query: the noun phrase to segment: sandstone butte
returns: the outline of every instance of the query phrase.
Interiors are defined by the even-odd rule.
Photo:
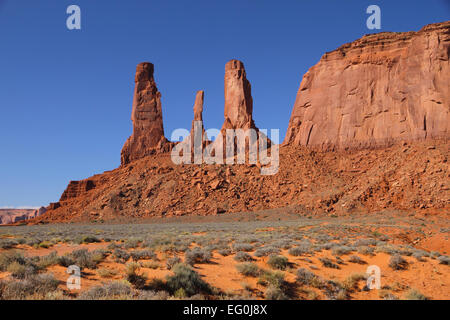
[[[49,205],[48,212],[30,222],[89,221],[187,215],[211,215],[226,212],[243,212],[270,209],[280,209],[308,214],[346,214],[354,212],[371,212],[389,208],[401,210],[444,213],[450,210],[450,185],[448,161],[449,152],[450,98],[449,85],[450,21],[429,25],[417,32],[372,34],[327,53],[303,77],[290,120],[286,137],[280,150],[280,170],[274,176],[261,176],[256,165],[173,165],[168,152],[176,145],[165,138],[162,118],[161,97],[154,79],[154,66],[150,63],[139,64],[137,68],[132,112],[133,132],[123,147],[120,167],[81,181],[71,181],[58,202]],[[242,61],[232,60],[225,66],[225,105],[223,130],[229,128],[256,128],[252,115],[253,107],[251,88]],[[202,121],[204,92],[200,90],[197,94],[194,106],[194,120]]]

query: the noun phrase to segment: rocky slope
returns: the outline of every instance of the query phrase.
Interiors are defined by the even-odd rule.
[[[448,142],[435,140],[405,144],[397,144],[388,148],[325,152],[313,151],[303,147],[285,146],[280,148],[280,168],[278,174],[271,176],[261,176],[258,166],[238,165],[175,165],[167,154],[152,155],[134,162],[128,166],[91,177],[95,188],[59,202],[61,206],[40,217],[37,221],[90,221],[188,215],[212,215],[233,212],[243,212],[277,208],[288,208],[303,214],[333,214],[340,215],[355,212],[373,212],[387,208],[413,211],[450,212],[450,173],[448,169],[449,150]]]
[[[387,145],[393,141],[408,141],[450,136],[450,67],[449,63],[450,45],[450,22],[426,26],[418,32],[396,33],[383,33],[368,35],[356,41],[342,46],[336,50],[325,54],[317,65],[313,66],[305,75],[299,89],[284,143],[328,149],[338,147],[368,147],[376,145]]]
[[[367,36],[327,54],[305,75],[299,90],[290,122],[285,142],[280,149],[280,168],[276,175],[261,176],[260,165],[175,165],[168,152],[179,145],[168,141],[164,135],[160,96],[153,75],[154,66],[149,63],[138,64],[132,113],[133,133],[122,149],[122,164],[120,168],[80,181],[71,181],[59,202],[50,205],[47,213],[33,221],[93,221],[137,217],[205,215],[279,208],[289,208],[300,213],[345,214],[355,212],[371,212],[387,208],[406,210],[421,210],[437,212],[448,212],[450,208],[449,138],[449,80],[450,22],[426,26],[419,32],[397,33],[384,33]],[[253,104],[250,85],[242,62],[232,59],[225,67],[225,99],[223,133],[227,129],[257,129],[252,116]],[[204,91],[198,91],[194,106],[194,120],[203,124]],[[215,146],[204,140],[202,145]]]

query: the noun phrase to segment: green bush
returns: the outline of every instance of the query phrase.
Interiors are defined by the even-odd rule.
[[[256,277],[260,274],[260,270],[258,266],[256,264],[252,263],[244,263],[236,265],[236,268],[242,275],[247,276]]]
[[[99,286],[93,287],[86,291],[81,293],[78,297],[79,300],[120,300],[131,299],[133,296],[133,291],[129,283],[122,281],[115,281]]]
[[[147,278],[145,275],[139,274],[138,273],[140,266],[138,263],[134,262],[129,262],[126,267],[127,281],[133,285],[136,289],[141,289],[145,287],[145,285]]]
[[[195,248],[191,250],[187,250],[185,253],[185,263],[190,265],[192,266],[197,263],[207,263],[211,261],[212,256],[211,252],[205,249],[202,249],[198,247],[195,247]]]
[[[284,270],[286,269],[289,264],[288,258],[281,256],[274,255],[269,258],[268,262],[267,262],[269,266],[275,269]]]
[[[181,259],[180,258],[175,256],[176,257],[172,257],[168,259],[167,258],[166,265],[167,269],[170,270],[177,264],[181,263]]]
[[[234,257],[234,260],[240,262],[247,262],[252,261],[254,260],[251,255],[245,252],[239,251],[241,252],[237,252]]]
[[[327,258],[323,257],[325,258],[319,258],[319,260],[322,264],[324,267],[336,269],[340,269],[340,268],[337,264],[333,263],[331,259]]]
[[[5,300],[13,300],[36,299],[46,299],[50,295],[54,294],[57,289],[59,282],[60,281],[56,280],[52,274],[39,274],[35,275],[32,275],[22,280],[18,280],[0,281],[0,299]]]
[[[212,290],[209,284],[202,280],[198,273],[193,270],[190,266],[183,264],[176,264],[173,268],[174,275],[168,276],[166,284],[170,292],[173,294],[179,290],[179,289],[183,289],[187,296],[190,296],[201,293],[206,294],[211,294]]]
[[[299,268],[297,271],[296,276],[297,274],[297,282],[302,285],[310,285],[312,282],[317,276],[312,272],[304,268]]]

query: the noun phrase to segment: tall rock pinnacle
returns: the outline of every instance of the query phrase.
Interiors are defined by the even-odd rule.
[[[203,121],[202,115],[203,111],[204,95],[204,91],[201,90],[197,92],[195,101],[193,109],[194,111],[194,121]]]
[[[225,120],[222,129],[234,129],[243,128],[241,129],[255,128],[252,116],[253,108],[253,102],[251,94],[251,86],[249,81],[247,80],[244,65],[241,61],[235,60],[230,60],[225,67],[225,85],[224,89],[225,97],[225,103],[224,112]]]
[[[161,95],[157,88],[153,75],[154,71],[154,65],[147,62],[138,64],[136,71],[134,95],[131,118],[133,125],[133,134],[125,143],[121,153],[121,164],[125,165],[133,161],[152,154],[170,150],[170,142],[165,138],[164,133],[161,104]]]

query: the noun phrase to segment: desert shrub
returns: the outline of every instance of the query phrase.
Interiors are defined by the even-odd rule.
[[[218,253],[223,256],[229,256],[232,252],[230,248],[224,248],[219,250],[218,249]]]
[[[269,285],[277,287],[281,287],[285,285],[285,277],[284,273],[279,271],[275,271],[261,270],[260,275],[258,281],[258,283],[266,286]]]
[[[29,260],[20,252],[16,251],[12,250],[14,251],[8,251],[0,253],[0,270],[3,271],[7,271],[8,266],[14,262],[16,262],[21,265],[25,265],[29,264]]]
[[[362,246],[357,248],[357,252],[364,255],[373,255],[373,253],[375,249],[372,247],[364,246]]]
[[[36,273],[38,268],[32,260],[23,256],[23,254],[17,251],[7,251],[0,254],[0,271],[6,271],[10,272],[13,277],[17,278],[22,279],[28,276]]]
[[[389,267],[390,267],[394,270],[403,270],[407,269],[408,265],[408,262],[399,255],[392,255],[389,261]]]
[[[18,244],[20,244],[17,241],[13,240],[5,239],[1,239],[0,242],[0,248],[3,249],[10,249],[14,247]]]
[[[39,268],[46,268],[50,266],[59,264],[59,257],[56,251],[54,251],[49,254],[45,256],[39,257],[38,260],[37,264]]]
[[[310,285],[312,282],[317,276],[312,272],[304,268],[299,268],[296,273],[297,277],[296,280],[299,284],[304,285]]]
[[[136,299],[139,300],[168,300],[170,295],[169,294],[167,291],[163,291],[145,290],[140,290]]]
[[[400,250],[392,245],[388,244],[383,244],[385,245],[377,245],[376,249],[375,250],[376,252],[380,252],[385,253],[391,255],[398,255],[400,252]]]
[[[280,253],[280,249],[275,247],[270,246],[267,246],[259,248],[254,252],[254,254],[257,258],[258,257],[268,256],[274,254],[278,254]]]
[[[348,261],[352,263],[362,264],[366,264],[368,263],[359,257],[359,256],[353,255],[349,257]]]
[[[73,259],[74,260],[74,264],[83,269],[83,268],[94,269],[96,268],[98,262],[95,258],[93,254],[86,249],[78,249],[80,250],[75,250],[69,254],[69,257]]]
[[[377,240],[375,239],[357,239],[353,244],[353,246],[357,247],[366,246],[373,246],[377,244]]]
[[[282,288],[274,286],[269,286],[265,293],[265,299],[268,300],[288,300],[289,298],[284,292]]]
[[[246,243],[233,243],[232,247],[235,252],[243,251],[248,252],[253,250],[254,248],[252,244]]]
[[[63,255],[58,258],[58,264],[65,267],[68,267],[75,264],[75,260],[69,255]]]
[[[126,269],[127,281],[132,284],[135,288],[140,289],[144,288],[147,278],[145,275],[139,274],[138,273],[140,266],[137,262],[131,262],[126,265]]]
[[[332,249],[332,254],[336,256],[344,255],[349,253],[353,251],[353,248],[348,246],[334,246]]]
[[[49,241],[44,241],[40,242],[37,246],[38,248],[42,248],[46,249],[52,247],[53,245],[53,243]]]
[[[411,289],[406,293],[405,298],[408,300],[427,300],[427,297],[422,294],[422,293],[415,289]]]
[[[114,299],[120,300],[130,298],[132,295],[132,289],[129,283],[122,281],[115,281],[99,286],[93,287],[86,291],[81,293],[78,297],[79,300],[116,300]]]
[[[211,261],[212,255],[210,251],[196,247],[195,248],[191,250],[187,250],[185,253],[185,263],[190,264],[188,265],[193,265],[197,263],[207,263]]]
[[[336,300],[346,300],[348,299],[348,295],[346,291],[345,290],[341,290],[337,293],[336,298]]]
[[[299,256],[307,254],[311,252],[311,246],[305,245],[299,245],[301,246],[294,247],[290,249],[289,249],[288,253],[293,256]]]
[[[136,250],[131,252],[130,254],[133,260],[136,261],[146,259],[151,259],[155,260],[157,259],[157,255],[151,250],[147,249],[142,249],[144,250]]]
[[[14,261],[7,267],[7,271],[11,273],[11,275],[15,278],[23,279],[30,276],[31,275],[35,274],[37,271],[35,267],[31,265],[24,265]]]
[[[113,251],[113,256],[116,262],[122,263],[126,263],[130,257],[130,254],[124,250],[119,248],[118,248]]]
[[[87,244],[92,243],[96,243],[101,242],[101,240],[94,236],[89,235],[87,236],[83,236],[76,240],[75,242],[79,243],[80,244],[85,243]]]
[[[95,249],[97,250],[92,251],[92,258],[95,262],[99,263],[105,259],[111,252],[107,250],[103,249]]]
[[[118,249],[123,247],[123,245],[122,244],[118,244],[114,242],[110,242],[112,243],[108,244],[107,249],[109,250],[113,250]]]
[[[124,242],[123,247],[127,249],[130,249],[138,247],[140,242],[142,242],[141,240],[132,238],[130,239],[128,239]]]
[[[289,259],[283,256],[273,255],[271,255],[267,263],[269,266],[275,269],[284,270],[286,269],[289,263],[288,260]]]
[[[367,279],[365,274],[355,273],[351,275],[344,280],[342,285],[345,290],[348,291],[352,291],[357,288],[359,281]]]
[[[166,265],[167,269],[170,270],[177,264],[181,263],[181,259],[179,257],[175,256],[176,257],[172,257],[168,259],[167,258]]]
[[[245,276],[257,277],[260,273],[260,269],[259,268],[256,264],[248,262],[246,263],[244,263],[236,265],[236,268],[239,272],[240,273]]]
[[[166,283],[167,287],[172,294],[176,293],[179,289],[183,289],[187,296],[192,296],[201,293],[208,294],[212,292],[212,290],[209,284],[202,280],[198,273],[189,266],[184,264],[176,264],[173,268],[174,275],[168,276],[166,279]]]
[[[272,243],[271,246],[277,248],[288,249],[292,247],[292,240],[290,239],[281,239]]]
[[[240,251],[239,252],[238,251],[234,257],[234,260],[240,262],[245,262],[252,261],[254,260],[251,255],[246,252]]]
[[[450,265],[450,258],[447,256],[440,256],[437,258],[440,264],[449,265]]]
[[[5,281],[1,282],[0,287],[0,299],[7,300],[39,299],[44,299],[56,291],[59,283],[59,281],[55,279],[53,275],[49,274],[35,274],[37,275],[32,275],[22,280],[15,280]]]
[[[386,290],[382,289],[380,289],[378,293],[379,297],[384,300],[398,300],[399,298],[393,294]]]
[[[324,258],[319,258],[319,260],[322,264],[324,267],[336,269],[340,269],[340,268],[337,264],[333,263],[331,259],[323,257]]]
[[[99,268],[97,271],[97,273],[100,277],[105,278],[110,278],[116,275],[117,275],[117,271],[111,269],[103,268]]]
[[[412,258],[413,256],[417,261],[422,262],[426,260],[423,259],[424,255],[420,252],[415,252],[412,254]]]
[[[342,260],[342,258],[338,256],[335,257],[336,261],[337,264],[341,264],[341,265],[345,264],[344,260]]]

